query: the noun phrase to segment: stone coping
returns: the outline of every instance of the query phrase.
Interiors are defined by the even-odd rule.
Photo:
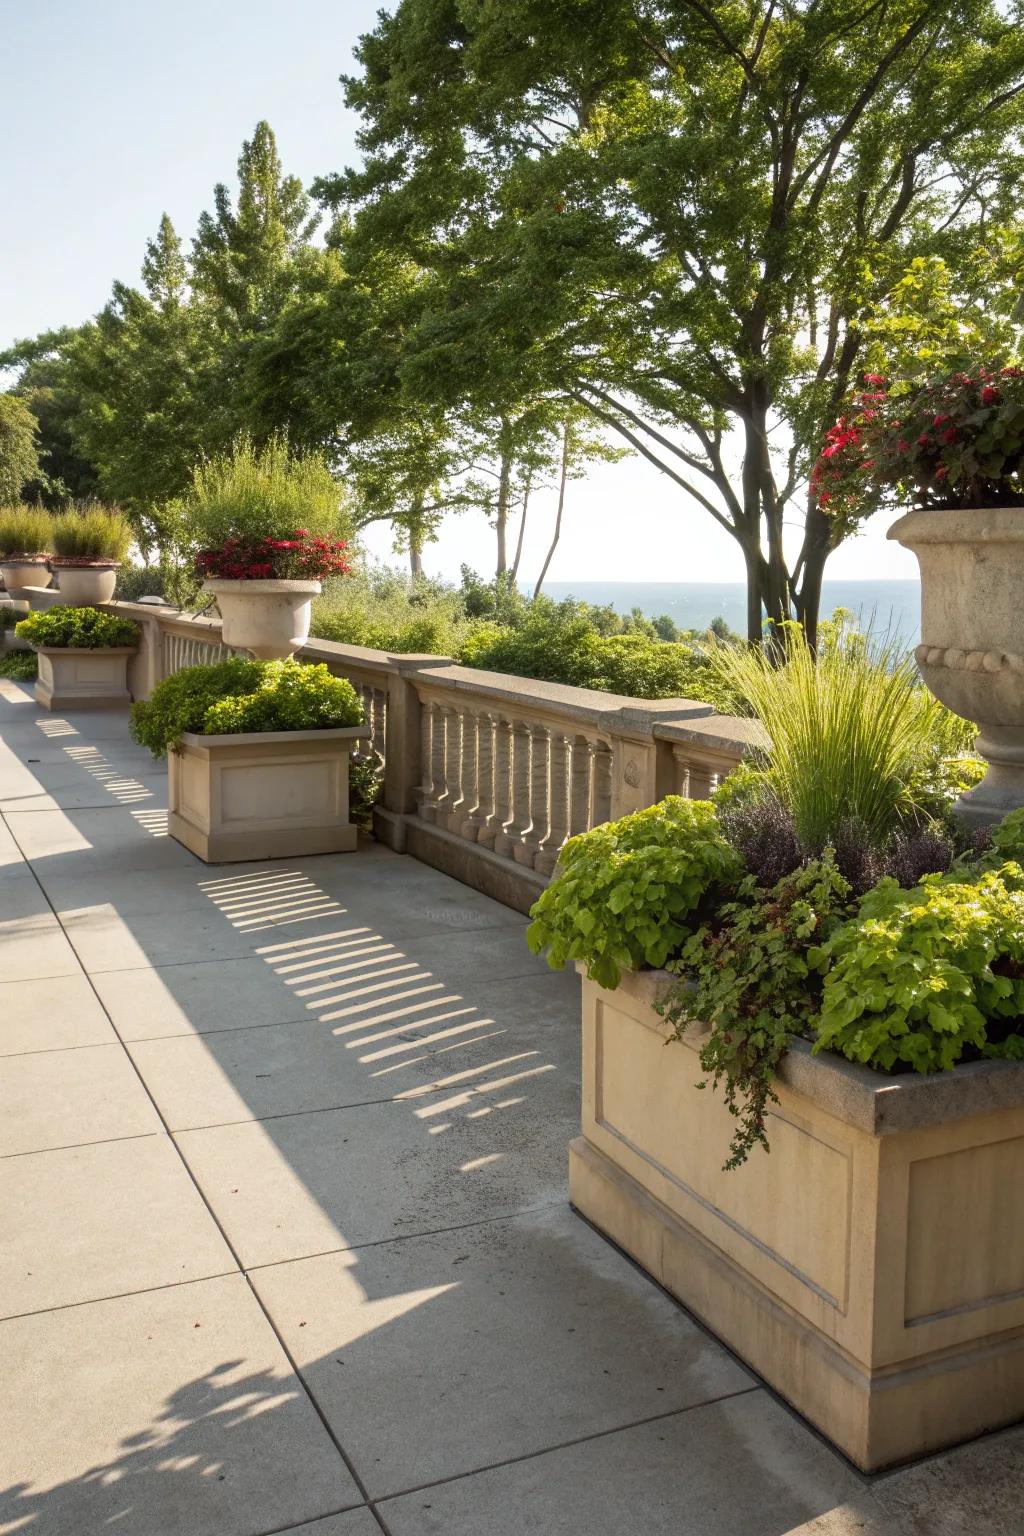
[[[703,718],[687,719],[685,723],[668,722],[655,724],[654,733],[658,739],[701,746],[731,754],[769,747],[769,738],[761,722],[755,718],[711,714]]]
[[[797,1037],[779,1066],[778,1079],[793,1091],[808,1098],[833,1116],[873,1136],[908,1132],[985,1113],[1024,1106],[1024,1062],[987,1060],[961,1064],[948,1072],[892,1074],[876,1071],[830,1052],[813,1055],[811,1043]],[[623,972],[619,990],[651,1009],[649,1025],[668,1039],[672,1030],[652,1007],[676,978],[663,969],[641,972]],[[708,1026],[696,1024],[688,1031],[687,1042],[695,1051]]]
[[[368,725],[304,730],[237,733],[210,735],[184,732],[180,740],[191,749],[206,749],[217,747],[291,744],[317,742],[351,741],[368,737],[371,733]]]

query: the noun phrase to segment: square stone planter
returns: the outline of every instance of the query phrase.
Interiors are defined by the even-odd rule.
[[[206,862],[215,863],[349,851],[356,847],[357,829],[349,823],[349,757],[360,739],[369,735],[365,726],[338,729],[203,736],[185,733],[179,750],[169,754],[169,833]]]
[[[982,1062],[927,1076],[879,1074],[797,1042],[784,1060],[769,1126],[770,1155],[756,1149],[740,1170],[722,1172],[733,1125],[719,1093],[700,1088],[699,1038],[676,1044],[652,1005],[670,979],[664,972],[627,975],[614,993],[583,979],[583,1133],[570,1149],[570,1193],[574,1206],[636,1259],[865,1471],[875,1471],[1024,1416],[1024,1063]]]
[[[131,697],[127,682],[128,659],[135,655],[135,647],[96,649],[73,649],[37,646],[38,676],[34,691],[37,702],[48,710],[98,708],[130,704]]]

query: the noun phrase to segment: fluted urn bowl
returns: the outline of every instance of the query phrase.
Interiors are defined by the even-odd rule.
[[[1024,805],[1024,510],[1024,506],[961,510],[913,511],[892,525],[887,536],[916,553],[921,573],[921,642],[914,652],[923,678],[930,691],[956,714],[979,725],[978,750],[990,765],[981,783],[959,798],[955,809],[969,824],[984,825],[1000,820],[1008,811]]]

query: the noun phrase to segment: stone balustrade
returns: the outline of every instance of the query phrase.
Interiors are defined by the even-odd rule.
[[[350,680],[364,701],[371,733],[367,748],[384,775],[381,799],[375,811],[375,833],[393,848],[407,852],[524,911],[550,878],[565,839],[674,793],[702,799],[764,736],[757,721],[718,715],[705,703],[683,699],[647,701],[461,667],[434,655],[401,655],[314,639],[300,653]],[[219,620],[146,604],[113,603],[105,606],[139,622],[143,637],[128,680],[134,697],[146,697],[160,679],[179,669],[232,654],[221,642]]]

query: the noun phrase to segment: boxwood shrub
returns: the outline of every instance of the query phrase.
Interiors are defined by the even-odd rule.
[[[218,663],[184,669],[163,680],[149,699],[133,704],[129,721],[134,738],[160,758],[180,744],[184,732],[209,735],[337,728],[363,724],[365,711],[357,692],[347,680],[334,676],[324,664],[306,665],[294,660],[269,662],[236,657]]]
[[[140,630],[133,621],[92,608],[58,605],[45,610],[31,613],[15,625],[16,634],[36,647],[76,649],[101,649],[136,646]]]

